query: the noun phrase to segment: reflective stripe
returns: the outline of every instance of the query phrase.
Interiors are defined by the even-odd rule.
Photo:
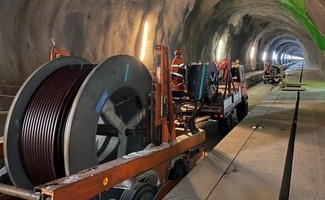
[[[183,75],[175,72],[173,72],[170,74],[183,78],[184,76]]]
[[[184,64],[186,69],[187,66],[183,63],[179,65],[173,64],[175,65],[171,65],[171,67],[178,67],[179,68],[184,66]]]

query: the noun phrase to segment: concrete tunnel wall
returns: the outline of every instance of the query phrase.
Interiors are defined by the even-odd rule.
[[[277,38],[288,35],[297,40],[305,54],[306,66],[325,70],[325,62],[323,54],[315,44],[308,33],[292,16],[280,7],[277,0],[223,0],[219,1],[203,0],[184,0],[180,1],[162,0],[100,0],[96,1],[76,0],[32,0],[13,1],[9,0],[0,0],[0,16],[2,20],[0,28],[0,84],[6,84],[21,85],[30,74],[40,66],[49,60],[49,52],[51,48],[58,48],[68,50],[72,55],[84,58],[94,63],[98,63],[110,56],[118,54],[128,54],[139,57],[141,44],[142,32],[145,21],[149,21],[149,31],[146,56],[143,62],[151,71],[154,65],[155,45],[162,44],[170,48],[170,60],[172,56],[172,51],[177,48],[181,49],[186,63],[199,60],[207,61],[216,60],[217,46],[223,39],[223,46],[220,59],[224,59],[230,47],[232,59],[238,58],[245,64],[249,63],[251,68],[255,69],[260,59],[259,55],[249,62],[249,50],[252,45],[257,46],[259,44],[266,48],[271,46],[273,41]]]

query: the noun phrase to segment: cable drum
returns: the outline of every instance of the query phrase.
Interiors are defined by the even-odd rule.
[[[134,57],[125,55],[111,57],[96,66],[81,58],[71,57],[59,58],[49,62],[41,67],[28,78],[18,92],[12,104],[7,117],[4,134],[4,157],[9,176],[15,186],[32,189],[36,186],[80,171],[117,158],[122,155],[143,149],[144,142],[143,134],[131,135],[126,135],[126,130],[129,129],[142,127],[141,122],[145,114],[144,110],[148,98],[148,94],[151,90],[152,78],[146,67]],[[97,135],[98,124],[116,128],[119,132],[118,137]],[[122,129],[118,129],[117,123],[126,125]]]
[[[49,76],[40,86],[34,94],[26,110],[22,126],[21,137],[21,157],[23,165],[28,177],[35,186],[65,176],[63,160],[62,141],[66,118],[77,91],[88,74],[93,69],[94,65],[72,65],[59,69]]]
[[[200,101],[204,101],[210,103],[214,103],[217,101],[218,91],[218,74],[216,68],[216,66],[214,62],[212,62],[208,64],[208,65],[204,63],[203,65],[192,65],[189,67],[188,76],[188,90],[190,98],[194,100]]]

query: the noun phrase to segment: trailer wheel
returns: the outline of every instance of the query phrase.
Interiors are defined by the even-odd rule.
[[[273,78],[273,83],[278,84],[279,84],[281,79],[279,78]]]
[[[248,112],[248,102],[246,101],[242,101],[241,103],[237,105],[236,112],[238,120],[238,122],[239,122],[247,116]]]
[[[169,174],[168,176],[168,180],[173,180],[181,178],[184,178],[186,175],[186,168],[182,160],[178,160],[175,164],[174,168],[171,169]]]
[[[225,135],[226,134],[232,129],[232,117],[231,113],[228,117],[224,118],[218,119],[218,133],[221,134]]]
[[[135,186],[133,190],[125,190],[122,194],[120,198],[120,200],[150,200],[154,199],[156,192],[152,185],[146,183],[138,182]]]

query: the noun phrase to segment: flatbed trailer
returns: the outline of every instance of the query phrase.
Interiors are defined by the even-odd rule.
[[[223,61],[217,65],[213,63],[189,66],[188,81],[188,86],[189,90],[182,95],[177,94],[178,102],[179,103],[175,105],[181,107],[177,110],[183,110],[184,115],[193,113],[197,108],[199,111],[199,116],[208,115],[210,118],[218,120],[218,131],[223,134],[227,133],[231,130],[232,124],[232,115],[236,109],[238,121],[241,121],[248,113],[248,97],[247,93],[248,87],[245,78],[244,66],[236,66],[235,70],[231,73],[232,70],[229,64],[230,62]],[[221,72],[223,72],[223,76],[219,77],[216,75]],[[179,96],[183,96],[183,98],[178,98]]]
[[[31,183],[30,175],[26,175],[26,166],[22,167],[21,153],[19,145],[20,137],[19,127],[22,122],[16,119],[22,119],[31,94],[35,92],[39,84],[52,75],[53,71],[62,67],[80,64],[80,58],[62,57],[54,59],[44,65],[27,80],[17,94],[8,114],[4,138],[4,157],[8,174],[13,184],[0,184],[0,193],[4,194],[0,199],[11,199],[16,196],[23,199],[48,200],[81,199],[107,199],[111,198],[120,199],[162,199],[179,181],[183,177],[194,167],[197,160],[201,157],[203,148],[199,145],[206,139],[205,131],[195,126],[195,121],[198,111],[194,111],[184,128],[175,128],[175,121],[178,115],[174,113],[174,106],[169,78],[170,72],[168,58],[168,48],[158,44],[156,48],[158,61],[155,74],[151,83],[153,89],[146,96],[148,104],[141,104],[137,98],[132,98],[138,111],[128,123],[123,122],[113,109],[123,102],[114,105],[113,98],[108,95],[110,87],[104,82],[93,87],[90,80],[98,80],[98,76],[102,76],[103,70],[110,73],[104,75],[112,78],[121,75],[122,81],[115,83],[119,87],[128,82],[128,76],[123,72],[148,73],[142,67],[141,62],[130,56],[123,55],[110,58],[105,62],[95,67],[87,78],[78,92],[72,108],[76,110],[74,116],[70,111],[69,116],[84,117],[77,114],[78,105],[85,100],[83,96],[83,90],[94,92],[102,87],[109,87],[100,96],[99,100],[96,104],[95,110],[88,112],[86,116],[91,120],[92,112],[96,111],[98,115],[102,106],[101,117],[110,122],[108,126],[104,124],[99,127],[104,129],[100,134],[118,137],[120,141],[117,154],[121,154],[127,147],[124,137],[135,137],[140,133],[144,138],[145,146],[139,150],[127,153],[110,161],[94,165],[75,172],[71,170],[64,176],[36,185]],[[61,140],[70,151],[74,146],[68,146],[74,139],[78,142],[87,136],[83,132],[87,127],[78,130],[80,136],[73,138],[70,131],[65,133],[70,137],[70,141]],[[115,69],[116,65],[125,66],[125,70],[120,74]],[[88,158],[80,156],[73,162],[83,162]],[[80,144],[80,148],[86,148],[91,142],[84,140],[86,144]],[[88,104],[83,104],[83,109],[87,109],[86,105],[91,104],[92,99],[86,99]],[[70,118],[66,125],[72,124],[78,119]],[[95,92],[90,97],[96,98]],[[78,120],[78,126],[82,126]],[[106,95],[107,101],[103,100]],[[66,126],[65,130],[70,129]]]

